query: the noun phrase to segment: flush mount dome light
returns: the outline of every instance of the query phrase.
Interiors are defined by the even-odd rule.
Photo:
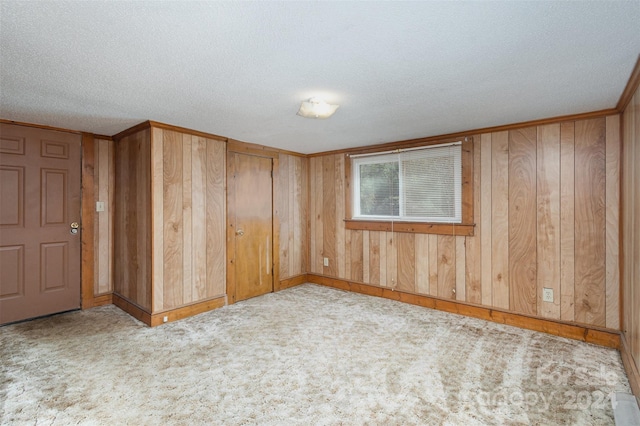
[[[316,97],[314,97],[302,102],[300,108],[296,114],[306,118],[325,119],[330,117],[337,109],[340,105],[332,105],[327,103],[323,100]]]

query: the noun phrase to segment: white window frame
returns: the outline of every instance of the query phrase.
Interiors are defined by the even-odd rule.
[[[423,147],[377,153],[357,155],[351,155],[352,163],[353,197],[352,201],[353,215],[352,219],[357,220],[392,221],[420,222],[433,223],[453,223],[457,224],[462,223],[462,142],[454,142],[452,143],[440,144]],[[406,204],[405,195],[403,190],[402,165],[402,153],[409,151],[424,150],[428,150],[447,147],[456,146],[459,148],[453,154],[458,158],[454,162],[454,198],[456,202],[454,207],[455,211],[454,216],[446,217],[406,217]],[[389,163],[390,162],[398,162],[399,184],[399,215],[395,216],[389,215],[366,215],[361,213],[360,196],[360,165]],[[441,155],[450,155],[443,151]],[[434,153],[436,156],[441,154]]]

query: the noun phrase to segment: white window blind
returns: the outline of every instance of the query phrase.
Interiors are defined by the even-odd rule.
[[[451,144],[439,145],[381,154],[354,156],[352,165],[354,186],[354,219],[419,221],[443,223],[461,223],[461,142]]]

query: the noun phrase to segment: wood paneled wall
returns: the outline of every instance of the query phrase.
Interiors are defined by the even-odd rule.
[[[226,142],[171,130],[152,128],[151,141],[151,184],[153,257],[153,313],[161,312],[225,295],[225,214],[225,160]]]
[[[152,315],[223,296],[225,292],[225,142],[171,130],[152,127],[143,129],[116,141],[115,293]]]
[[[617,232],[619,219],[619,192],[620,124],[618,115],[537,126],[469,136],[474,136],[474,204],[475,234],[471,237],[349,230],[344,227],[345,154],[332,154],[311,158],[309,165],[310,193],[310,272],[338,278],[493,307],[524,314],[615,329],[619,329],[619,289]],[[554,292],[554,303],[542,302],[542,288],[551,288]],[[329,266],[323,266],[323,257],[329,258]]]
[[[621,179],[622,189],[622,253],[623,325],[624,336],[635,365],[635,375],[636,392],[640,391],[640,376],[637,375],[640,370],[640,88],[637,88],[631,101],[624,111],[622,121],[623,125],[622,134],[623,143],[622,152],[622,175]],[[632,371],[627,370],[631,379]],[[635,394],[640,399],[640,393]],[[612,240],[617,236],[611,235]]]
[[[115,141],[115,178],[114,253],[114,292],[149,312],[151,311],[151,211],[151,157],[150,130],[148,128]]]
[[[225,253],[225,225],[226,217],[225,194],[225,141],[168,128],[156,127],[152,123],[150,128],[143,129],[117,140],[115,148],[104,140],[96,143],[96,200],[105,200],[106,212],[97,214],[96,245],[99,251],[96,261],[96,291],[108,292],[110,279],[109,256],[114,256],[114,250],[109,243],[110,228],[109,211],[117,196],[115,215],[115,293],[150,314],[157,314],[225,295],[226,270]],[[308,272],[308,211],[309,199],[308,170],[309,160],[304,157],[281,153],[274,195],[280,227],[280,280],[303,276]],[[115,168],[110,151],[115,150]],[[114,186],[118,189],[113,197]]]
[[[279,251],[280,266],[279,271],[281,280],[305,274],[308,270],[309,249],[308,222],[309,189],[308,184],[308,171],[309,159],[304,157],[280,154],[279,161],[278,179],[275,183],[276,213],[278,217],[280,226]]]
[[[115,172],[114,153],[114,141],[96,138],[94,144],[94,200],[104,203],[105,209],[101,212],[95,212],[94,227],[94,284],[93,291],[95,296],[108,294],[113,292],[113,265],[114,253],[113,249],[114,205]]]

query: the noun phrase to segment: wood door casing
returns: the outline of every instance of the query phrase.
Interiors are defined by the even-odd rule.
[[[229,260],[232,271],[228,276],[229,284],[228,295],[230,303],[272,292],[274,283],[273,230],[273,162],[272,158],[229,152],[228,157],[228,206],[229,228],[228,239],[232,247]]]
[[[71,235],[70,226],[72,222],[80,223],[80,171],[81,135],[3,123],[0,126],[0,324],[7,323],[79,308],[81,299],[80,286],[80,232]]]

